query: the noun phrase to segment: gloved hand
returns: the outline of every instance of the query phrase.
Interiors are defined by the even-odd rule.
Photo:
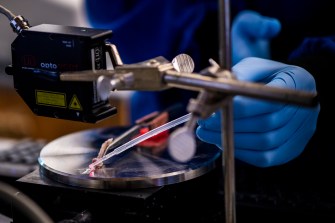
[[[233,100],[234,112],[234,128],[235,156],[236,158],[252,165],[260,167],[266,167],[284,164],[301,154],[309,140],[315,132],[317,120],[320,108],[319,106],[311,108],[276,102],[250,98],[243,96],[235,96]],[[316,84],[312,75],[301,67],[289,65],[266,59],[250,57],[241,61],[232,68],[232,71],[236,76],[238,80],[252,82],[259,82],[274,87],[287,88],[316,92]],[[197,136],[204,141],[221,147],[221,128],[220,113],[217,112],[207,119],[198,121],[199,126],[196,131]]]
[[[270,49],[269,45],[271,39],[279,33],[281,29],[281,24],[277,19],[263,16],[256,12],[250,10],[246,10],[239,13],[235,18],[232,24],[232,60],[233,64],[235,64],[244,58],[249,57],[253,57],[270,58]]]

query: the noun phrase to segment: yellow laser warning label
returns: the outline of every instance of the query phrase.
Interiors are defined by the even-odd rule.
[[[56,107],[59,107],[66,108],[66,97],[65,93],[55,92],[44,91],[36,90],[35,93],[36,100],[36,104],[41,105]]]
[[[73,95],[73,96],[69,104],[69,109],[79,110],[83,110],[82,109],[81,105],[76,95]]]

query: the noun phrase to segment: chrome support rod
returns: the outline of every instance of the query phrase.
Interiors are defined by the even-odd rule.
[[[225,215],[226,223],[235,223],[236,219],[235,188],[235,175],[234,140],[233,117],[233,96],[229,94],[226,98],[226,102],[222,108],[221,114],[221,138],[222,148],[224,148],[222,155],[222,162],[224,186],[225,202]],[[230,0],[218,0],[219,12],[218,11],[219,37],[219,64],[221,69],[231,71],[231,44],[230,21],[231,16],[230,13]],[[230,78],[234,78],[232,74]]]

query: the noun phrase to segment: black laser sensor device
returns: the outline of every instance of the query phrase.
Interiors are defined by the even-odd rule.
[[[107,39],[111,38],[112,31],[108,30],[47,24],[41,24],[21,31],[11,45],[12,57],[12,64],[6,67],[6,73],[13,76],[14,87],[19,95],[29,107],[36,115],[69,120],[93,123],[97,122],[117,113],[117,109],[110,104],[108,100],[102,100],[97,93],[96,81],[61,81],[59,77],[61,72],[69,71],[98,70],[107,68],[106,50],[106,43]]]

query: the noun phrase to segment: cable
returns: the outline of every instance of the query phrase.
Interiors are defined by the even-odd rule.
[[[29,29],[30,27],[28,20],[26,20],[23,16],[19,15],[16,16],[16,15],[11,12],[11,11],[4,7],[5,6],[0,5],[0,13],[4,14],[10,21],[10,24],[12,28],[15,33],[20,34],[22,30]]]
[[[6,16],[9,20],[12,20],[15,16],[13,13],[1,5],[0,6],[0,12]]]
[[[5,183],[1,182],[0,183],[0,200],[2,200],[9,204],[11,204],[19,210],[25,217],[29,218],[31,222],[36,223],[53,223],[53,220],[32,200],[27,196],[15,188]]]

